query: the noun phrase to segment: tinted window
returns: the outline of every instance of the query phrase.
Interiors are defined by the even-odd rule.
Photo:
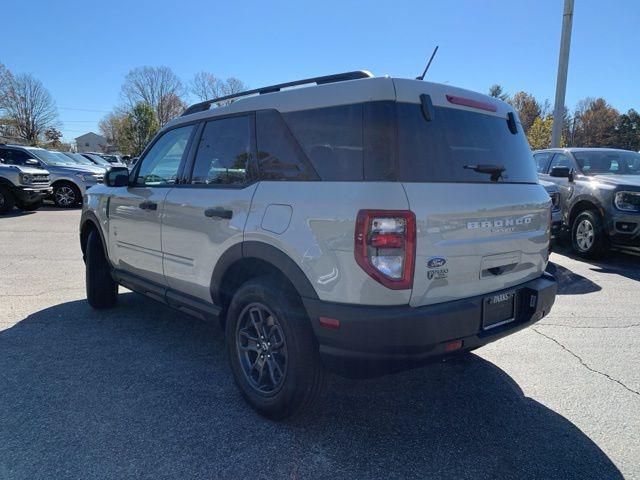
[[[555,154],[549,168],[549,171],[555,167],[562,167],[573,168],[573,165],[571,161],[566,155],[562,154]]]
[[[365,162],[364,175],[366,180],[377,181],[390,181],[398,179],[396,169],[397,164],[396,123],[396,102],[386,101],[366,103],[364,107],[364,150]]]
[[[529,146],[520,125],[517,134],[510,133],[506,119],[491,115],[450,108],[436,107],[433,120],[427,122],[423,117],[420,106],[415,104],[397,103],[398,127],[398,144],[400,175],[400,180],[414,182],[489,182],[492,174],[473,171],[469,166],[486,164],[501,166],[505,168],[499,181],[537,183],[537,175]]]
[[[293,137],[278,111],[269,110],[257,112],[256,117],[257,148],[258,162],[261,178],[265,180],[317,180],[318,176],[311,166],[304,152]]]
[[[140,185],[153,186],[170,184],[174,184],[176,180],[179,167],[194,126],[191,125],[183,127],[177,128],[170,130],[161,136],[153,145],[141,161],[142,162],[138,173],[136,184]]]
[[[23,151],[19,150],[7,149],[0,149],[0,158],[2,158],[6,164],[19,165],[25,165],[27,159],[34,158]]]
[[[247,171],[251,157],[251,139],[252,133],[251,129],[252,117],[246,116],[234,117],[211,121],[206,124],[199,143],[191,183],[198,184],[244,184],[247,179]]]
[[[640,174],[640,154],[629,151],[608,151],[575,151],[574,156],[582,172],[586,174],[605,174],[609,173],[622,174],[629,174],[636,175]]]
[[[363,104],[350,105],[300,111],[283,114],[288,125],[322,180],[331,181],[353,181],[362,180],[364,175],[363,160]]]
[[[534,159],[536,163],[537,173],[546,173],[550,158],[554,154],[550,153],[539,153],[534,155]]]

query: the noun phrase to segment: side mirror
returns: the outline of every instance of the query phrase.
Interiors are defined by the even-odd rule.
[[[4,164],[5,162],[4,158],[0,158],[0,164]]]
[[[568,181],[573,181],[573,171],[572,169],[568,167],[556,166],[551,169],[550,174],[551,177],[563,178],[567,178],[570,180]]]
[[[36,166],[40,166],[40,162],[37,160],[32,158],[28,158],[30,159],[25,160],[25,165]]]
[[[106,172],[104,179],[104,185],[111,187],[123,187],[129,185],[129,172],[127,168],[121,167],[113,167]]]

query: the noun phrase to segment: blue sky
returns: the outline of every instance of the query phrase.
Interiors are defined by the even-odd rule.
[[[441,46],[427,79],[484,92],[494,83],[501,83],[507,92],[526,91],[553,102],[562,14],[562,0],[511,1],[505,0],[407,0],[358,2],[328,0],[309,2],[223,2],[210,0],[170,1],[126,1],[92,2],[86,1],[6,1],[2,7],[3,21],[0,61],[15,73],[32,73],[44,83],[56,100],[66,140],[90,130],[97,131],[97,121],[118,103],[120,87],[127,71],[140,65],[170,66],[185,82],[202,69],[222,77],[235,76],[254,87],[305,77],[355,69],[368,69],[379,75],[414,77],[420,73],[435,44]],[[636,0],[576,0],[566,105],[573,107],[579,99],[589,96],[602,96],[619,110],[640,109],[640,70],[639,53],[640,3]]]

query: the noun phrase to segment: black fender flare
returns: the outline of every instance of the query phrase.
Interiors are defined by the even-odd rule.
[[[80,238],[80,243],[84,259],[85,251],[85,245],[83,241],[83,233],[86,227],[90,223],[98,231],[106,258],[109,259],[108,251],[107,247],[107,243],[99,221],[96,215],[91,211],[87,210],[82,213],[80,223],[80,228],[79,232]]]
[[[258,241],[246,241],[237,244],[228,249],[220,258],[216,264],[212,275],[211,286],[211,295],[214,303],[220,305],[222,301],[221,288],[221,282],[229,267],[238,260],[254,258],[268,263],[277,269],[288,278],[301,297],[306,298],[318,299],[318,295],[307,277],[302,270],[288,255],[278,248],[266,243]]]
[[[580,194],[575,197],[571,199],[571,203],[568,209],[567,214],[567,224],[571,229],[571,219],[575,218],[577,205],[582,202],[587,202],[595,206],[595,207],[602,217],[604,219],[606,219],[606,210],[601,204],[600,200],[591,195],[585,194]]]

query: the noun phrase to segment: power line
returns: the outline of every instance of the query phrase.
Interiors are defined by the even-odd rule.
[[[74,107],[58,107],[58,109],[63,110],[68,110],[81,111],[90,112],[105,113],[109,113],[109,111],[93,109],[80,108]]]

